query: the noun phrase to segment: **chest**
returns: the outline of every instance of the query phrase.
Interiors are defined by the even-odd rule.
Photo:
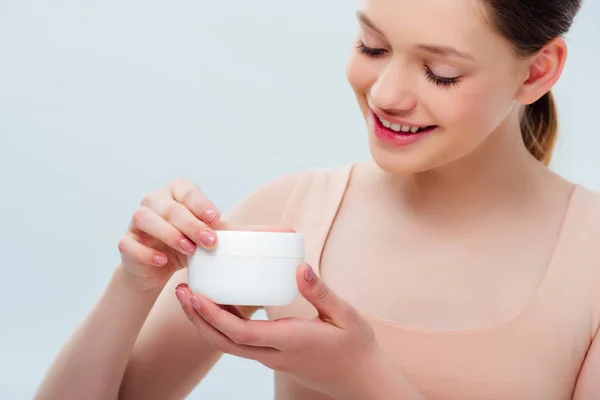
[[[530,219],[526,223],[516,217],[492,215],[477,227],[466,229],[458,224],[440,229],[407,218],[383,207],[371,207],[349,197],[347,202],[343,204],[317,258],[318,268],[323,278],[333,290],[363,312],[399,324],[432,329],[475,329],[500,324],[519,314],[534,298],[551,265],[560,234],[562,217]]]

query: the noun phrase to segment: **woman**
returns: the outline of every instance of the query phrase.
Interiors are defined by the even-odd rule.
[[[223,219],[212,203],[189,181],[177,181],[145,197],[118,247],[123,257],[101,299],[59,355],[39,389],[36,399],[181,399],[191,391],[224,352],[258,361],[276,370],[276,399],[327,399],[591,399],[600,397],[600,339],[593,340],[600,324],[600,252],[596,243],[600,230],[600,202],[595,193],[565,180],[547,168],[557,132],[556,112],[550,90],[560,77],[568,52],[563,38],[579,9],[581,0],[420,0],[365,0],[358,14],[359,28],[356,50],[349,59],[347,73],[365,119],[373,162],[288,175],[255,191]],[[297,278],[302,297],[291,306],[267,308],[270,321],[249,321],[256,308],[221,308],[186,287],[185,259],[197,246],[212,247],[216,244],[215,228],[270,225],[303,232],[307,246],[307,265],[300,266]]]

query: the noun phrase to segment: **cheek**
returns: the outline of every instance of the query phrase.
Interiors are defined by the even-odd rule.
[[[352,87],[356,91],[365,91],[369,86],[369,79],[367,75],[368,70],[367,66],[361,59],[358,54],[351,54],[347,62],[346,69],[346,73],[348,81]]]
[[[469,87],[448,89],[447,96],[439,96],[437,103],[435,115],[442,125],[449,130],[461,132],[465,135],[487,136],[501,123],[506,116],[511,103],[510,98],[506,93],[506,89],[503,90],[495,85],[486,85],[482,83],[471,82]],[[440,104],[443,97],[444,104]]]
[[[372,62],[371,64],[360,55],[353,51],[349,57],[346,66],[346,73],[347,79],[352,88],[353,89],[362,108],[366,102],[366,96],[369,92],[370,89],[377,78],[377,71],[374,67]]]

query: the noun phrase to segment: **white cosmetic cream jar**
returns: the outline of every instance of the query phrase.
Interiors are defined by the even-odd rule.
[[[198,246],[196,253],[188,258],[188,286],[193,293],[203,294],[217,304],[247,306],[276,306],[291,304],[298,295],[296,276],[297,269],[304,260],[304,241],[299,233],[280,232],[236,231],[217,230],[217,246],[209,251]]]

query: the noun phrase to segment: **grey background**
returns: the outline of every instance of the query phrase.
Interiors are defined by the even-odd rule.
[[[196,181],[223,211],[253,188],[284,173],[315,166],[332,166],[368,158],[364,125],[345,77],[345,61],[354,41],[356,1],[305,0],[300,2],[252,1],[144,1],[0,0],[0,161],[1,197],[0,244],[2,287],[0,299],[0,399],[30,399],[54,355],[98,297],[118,260],[116,245],[142,195],[180,176]],[[600,87],[599,27],[600,2],[588,0],[569,38],[571,58],[556,90],[563,128],[554,168],[573,180],[600,190],[600,133],[597,122],[597,98]],[[233,398],[264,399],[273,397],[272,372],[254,362],[225,356],[189,398]]]

